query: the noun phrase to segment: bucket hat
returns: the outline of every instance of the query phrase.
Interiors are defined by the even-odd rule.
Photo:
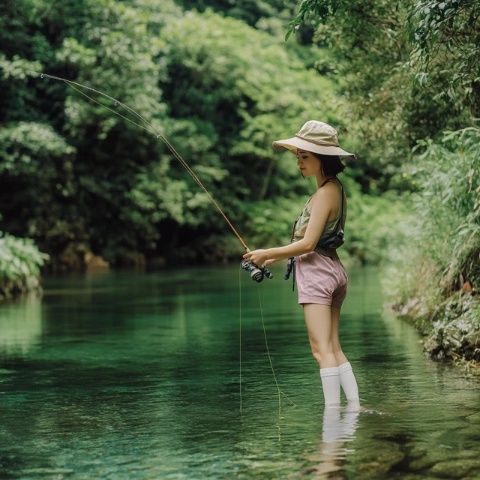
[[[275,141],[271,144],[276,151],[287,149],[295,153],[299,149],[321,154],[325,155],[346,156],[356,157],[355,155],[346,151],[339,146],[337,130],[329,124],[319,121],[311,120],[306,122],[295,136],[290,138]]]

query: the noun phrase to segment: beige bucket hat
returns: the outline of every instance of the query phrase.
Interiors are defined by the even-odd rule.
[[[337,131],[334,127],[326,123],[314,120],[311,120],[306,122],[295,136],[287,139],[274,141],[272,144],[275,150],[282,150],[287,149],[296,154],[297,149],[309,151],[325,155],[348,156],[355,157],[355,155],[346,151],[339,147]]]

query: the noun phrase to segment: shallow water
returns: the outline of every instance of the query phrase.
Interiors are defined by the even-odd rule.
[[[44,296],[0,305],[0,478],[43,479],[215,479],[219,478],[260,479],[292,478],[378,479],[480,478],[480,423],[479,380],[462,378],[456,370],[433,362],[423,356],[417,333],[410,325],[384,314],[377,270],[373,268],[349,269],[349,290],[341,315],[340,336],[343,349],[355,371],[364,412],[324,411],[318,367],[311,356],[302,312],[289,282],[282,280],[282,269],[273,269],[276,278],[257,284],[235,266],[213,268],[180,269],[151,273],[119,272],[49,277],[44,280]],[[259,300],[261,304],[268,343],[275,374],[283,394],[279,397],[266,349]]]

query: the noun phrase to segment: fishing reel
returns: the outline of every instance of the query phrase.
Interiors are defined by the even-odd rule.
[[[273,278],[272,273],[265,267],[259,267],[251,261],[247,260],[243,260],[241,263],[241,268],[249,272],[252,279],[259,283],[263,280],[265,276],[270,279]]]

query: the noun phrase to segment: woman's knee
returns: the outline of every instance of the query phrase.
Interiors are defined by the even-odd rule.
[[[311,347],[313,357],[317,362],[324,361],[330,358],[336,357],[332,344],[328,343],[329,344],[324,344],[312,343]]]

